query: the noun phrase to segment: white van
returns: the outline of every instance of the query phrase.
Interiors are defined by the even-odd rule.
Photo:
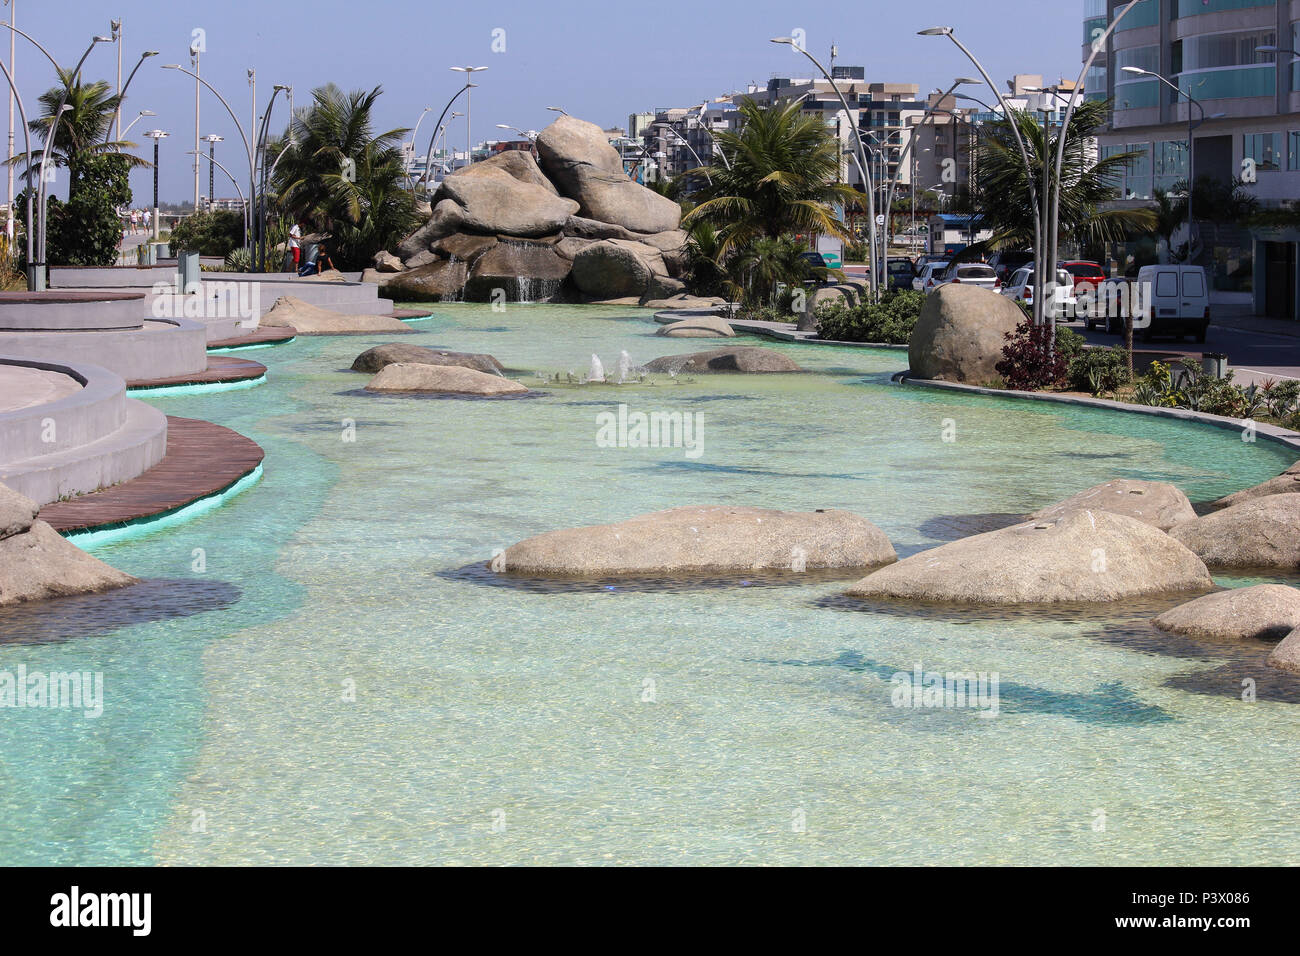
[[[1210,317],[1208,285],[1204,270],[1201,266],[1172,264],[1143,266],[1136,279],[1110,278],[1099,285],[1088,306],[1093,310],[1087,324],[1104,324],[1109,334],[1123,334],[1125,316],[1132,310],[1134,316],[1133,327],[1144,343],[1157,336],[1169,336],[1179,339],[1192,334],[1198,343],[1205,343]]]
[[[1155,335],[1171,335],[1179,339],[1189,334],[1195,335],[1197,343],[1204,343],[1210,321],[1210,309],[1207,278],[1201,266],[1185,265],[1155,265],[1142,267],[1139,271],[1138,282],[1147,301],[1146,316],[1136,319],[1133,327],[1140,328],[1142,341],[1149,342]]]

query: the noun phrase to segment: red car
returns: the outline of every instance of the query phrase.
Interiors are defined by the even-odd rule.
[[[1060,267],[1064,269],[1074,277],[1074,292],[1076,296],[1085,291],[1094,293],[1099,285],[1108,278],[1106,273],[1102,266],[1097,263],[1088,261],[1071,261],[1062,263]]]

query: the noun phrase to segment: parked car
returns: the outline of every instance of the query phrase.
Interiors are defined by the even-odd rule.
[[[1073,285],[1076,296],[1086,290],[1093,291],[1108,277],[1105,271],[1100,264],[1088,261],[1070,261],[1058,264],[1073,277]]]
[[[938,286],[950,284],[969,284],[988,289],[992,291],[997,289],[1000,283],[993,268],[987,264],[971,262],[957,262],[949,265],[939,278]]]
[[[938,263],[947,264],[950,260],[950,256],[943,254],[926,253],[918,256],[915,262],[915,267],[918,274],[927,265],[933,263]]]
[[[1073,276],[1063,268],[1057,270],[1057,285],[1053,292],[1054,302],[1053,314],[1058,322],[1069,321],[1073,313],[1073,309],[1077,301],[1074,292]],[[1032,305],[1034,298],[1033,280],[1034,276],[1034,264],[1030,263],[1015,272],[1012,276],[1001,288],[1001,294],[1015,300]]]
[[[910,259],[902,257],[890,257],[887,262],[888,278],[888,287],[892,289],[911,289],[917,274],[915,267]]]
[[[938,284],[940,277],[950,264],[948,260],[930,262],[921,267],[912,283],[913,290],[925,293],[931,292]]]
[[[1034,261],[1034,252],[1019,250],[1004,250],[995,253],[989,260],[988,265],[993,268],[998,279],[1004,283],[1019,269]]]
[[[1141,304],[1134,317],[1134,328],[1142,342],[1150,342],[1155,336],[1170,336],[1179,339],[1192,334],[1198,343],[1205,343],[1211,318],[1207,279],[1203,267],[1183,264],[1143,266],[1135,279],[1107,279],[1099,286],[1096,294],[1099,301],[1105,308],[1106,331],[1111,334],[1122,334],[1127,316],[1136,297]]]

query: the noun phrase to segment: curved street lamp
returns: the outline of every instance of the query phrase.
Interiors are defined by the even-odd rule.
[[[220,169],[230,180],[235,187],[245,210],[244,222],[245,232],[245,246],[248,245],[248,213],[250,206],[238,182],[224,165],[217,161],[210,152],[206,157],[212,165]],[[200,149],[189,153],[201,157],[205,156]],[[211,140],[212,136],[205,138]]]
[[[122,132],[122,136],[129,133],[131,128],[138,123],[143,118],[147,116],[157,116],[156,112],[151,110],[141,110],[135,119],[132,120]]]
[[[26,266],[28,291],[38,291],[43,288],[43,281],[39,286],[37,280],[38,276],[33,265],[33,193],[31,181],[32,164],[31,159],[30,133],[24,104],[7,66],[0,59],[0,69],[8,82],[19,110],[27,158],[25,176],[27,183],[25,191],[26,197]],[[43,272],[38,278],[44,279]]]
[[[869,286],[874,300],[878,290],[878,271],[880,264],[877,257],[879,252],[877,235],[874,196],[874,183],[867,168],[868,164],[854,111],[850,110],[846,100],[832,76],[813,55],[791,37],[776,37],[769,40],[773,43],[788,45],[808,58],[818,69],[829,83],[836,94],[848,119],[853,135],[859,172],[863,179],[868,207],[869,227],[869,240],[872,262],[872,266],[869,273]]]
[[[120,120],[120,106],[135,75],[146,59],[159,55],[159,51],[147,51],[142,53],[139,60],[128,76],[126,83],[122,85],[117,95],[118,101],[118,116],[117,125],[119,142],[126,131],[121,131]],[[110,129],[106,129],[104,141],[106,145],[109,141]]]
[[[425,171],[420,181],[412,186],[412,194],[414,197],[417,187],[422,183],[427,183],[429,179],[435,142],[438,135],[443,126],[443,121],[451,107],[461,94],[473,88],[476,85],[468,81],[448,102],[440,115],[434,134],[431,138],[426,157]]]
[[[467,125],[467,166],[472,164],[473,160],[472,145],[472,93],[468,93],[467,98],[467,109],[466,113]],[[456,72],[465,73],[467,82],[467,89],[473,89],[475,84],[469,83],[474,73],[485,71],[489,68],[485,66],[478,67],[468,66],[453,66],[448,69]]]

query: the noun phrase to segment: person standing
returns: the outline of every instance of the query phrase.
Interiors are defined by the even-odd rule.
[[[292,259],[292,271],[297,273],[299,268],[299,263],[301,255],[301,245],[302,231],[300,222],[295,222],[291,228],[289,234],[288,244]]]

